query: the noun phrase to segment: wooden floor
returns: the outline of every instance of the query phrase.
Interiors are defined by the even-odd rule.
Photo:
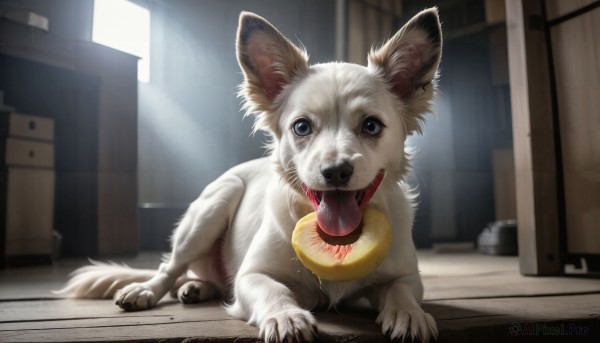
[[[591,277],[521,277],[518,272],[518,260],[513,257],[495,257],[476,254],[436,254],[432,252],[420,252],[420,265],[426,290],[423,308],[435,317],[440,331],[439,342],[546,342],[550,341],[581,342],[600,342],[600,279]],[[163,342],[254,342],[258,330],[240,321],[229,318],[217,302],[199,305],[183,305],[166,296],[155,309],[142,312],[122,312],[110,301],[70,300],[57,298],[49,291],[61,287],[69,272],[87,261],[79,260],[63,260],[53,266],[21,268],[0,271],[0,342],[129,342],[138,341]],[[374,323],[376,313],[369,310],[353,309],[338,313],[317,313],[320,342],[387,342]],[[135,267],[156,267],[159,257],[156,253],[145,253],[126,262]]]

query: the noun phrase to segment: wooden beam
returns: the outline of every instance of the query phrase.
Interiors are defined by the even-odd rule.
[[[540,1],[515,0],[507,0],[506,5],[509,64],[513,126],[513,138],[515,166],[520,270],[523,275],[547,275],[561,273],[559,238],[559,208],[557,196],[557,169],[555,137],[546,36],[545,32],[541,5]]]

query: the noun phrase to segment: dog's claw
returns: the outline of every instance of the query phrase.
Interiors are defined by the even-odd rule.
[[[403,343],[406,338],[414,341],[417,340],[424,342],[428,342],[432,338],[436,339],[438,334],[437,327],[435,321],[431,315],[420,310],[390,310],[382,312],[378,317],[376,322],[382,327],[382,331],[393,340],[401,340]]]
[[[126,311],[134,311],[135,309],[133,304],[129,303],[121,303],[120,307]]]
[[[264,324],[260,325],[260,336],[267,342],[279,343],[296,341],[301,342],[313,342],[317,336],[316,321],[310,312],[300,309],[295,309],[278,313],[275,316],[264,321]]]

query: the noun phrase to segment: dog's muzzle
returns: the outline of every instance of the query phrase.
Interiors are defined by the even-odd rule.
[[[385,171],[381,169],[374,180],[364,189],[353,191],[349,191],[336,189],[325,191],[316,191],[309,188],[303,184],[302,189],[311,201],[317,213],[317,222],[322,231],[331,236],[345,236],[352,233],[359,227],[362,220],[363,211],[380,185],[385,175]],[[341,178],[342,171],[339,167],[335,171],[339,175],[331,177]]]

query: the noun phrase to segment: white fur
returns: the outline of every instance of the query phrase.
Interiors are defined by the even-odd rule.
[[[309,310],[330,308],[343,301],[365,296],[379,312],[377,322],[391,338],[412,337],[426,341],[438,333],[434,319],[419,307],[423,292],[411,232],[413,217],[413,198],[402,181],[408,167],[403,143],[408,133],[420,130],[418,123],[429,106],[435,87],[433,80],[439,61],[439,47],[429,50],[426,32],[420,30],[416,18],[373,55],[369,68],[340,62],[308,66],[306,54],[294,47],[261,17],[243,13],[238,38],[238,59],[245,73],[246,84],[242,88],[247,108],[257,116],[257,128],[268,132],[273,138],[270,156],[234,167],[208,186],[192,204],[174,232],[172,255],[155,271],[139,271],[116,265],[97,264],[79,269],[61,293],[77,297],[115,297],[118,305],[127,310],[142,310],[153,307],[169,290],[193,279],[207,281],[187,283],[179,295],[213,284],[225,298],[228,314],[257,326],[261,337],[270,343],[293,339],[309,341],[315,339],[317,322]],[[385,179],[369,203],[387,216],[393,227],[393,240],[388,255],[375,271],[363,279],[350,282],[321,281],[299,262],[289,241],[297,220],[314,209],[300,188],[301,183],[317,191],[331,189],[321,175],[320,168],[325,163],[336,163],[347,160],[354,168],[352,178],[342,189],[357,190],[367,187],[382,168],[386,172]],[[384,133],[376,139],[363,137],[359,131],[366,115],[375,116],[385,124]],[[291,129],[297,118],[306,118],[312,123],[314,132],[308,140],[300,142]],[[408,74],[407,89],[392,86],[393,81]],[[199,301],[210,298],[213,288],[199,290]],[[432,70],[417,70],[427,58],[433,59]],[[224,277],[219,269],[219,260],[227,273]],[[438,14],[433,9],[423,15]],[[425,79],[416,79],[410,75],[421,75]]]

